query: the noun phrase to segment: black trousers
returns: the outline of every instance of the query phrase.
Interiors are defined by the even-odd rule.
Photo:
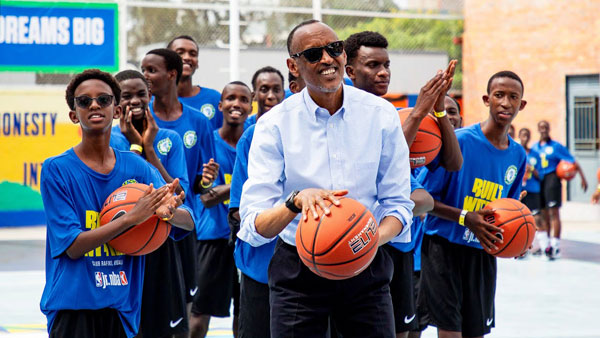
[[[394,338],[395,334],[392,302],[389,287],[393,271],[393,263],[385,250],[379,250],[370,266],[360,274],[350,279],[334,281],[319,277],[308,269],[301,261],[294,246],[285,243],[279,239],[269,266],[269,282],[271,313],[271,337],[278,338],[309,337],[313,338],[326,337],[329,317],[343,338],[360,337]]]

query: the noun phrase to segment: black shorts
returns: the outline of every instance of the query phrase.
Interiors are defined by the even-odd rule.
[[[239,311],[239,293],[240,289],[239,280],[233,254],[234,248],[228,244],[228,239],[218,239],[214,240],[198,241],[197,252],[197,262],[198,290],[194,298],[192,309],[192,313],[220,317],[226,317],[230,316],[230,308],[232,297],[234,304],[234,316],[237,316]]]
[[[270,316],[269,293],[268,285],[256,281],[242,273],[241,277],[240,306],[239,315],[238,334],[240,338],[270,338]]]
[[[390,292],[394,309],[395,327],[396,333],[400,333],[408,331],[415,331],[418,327],[418,322],[416,314],[416,309],[413,288],[413,280],[414,260],[412,252],[405,253],[389,245],[382,246],[387,252],[393,262],[394,270],[392,279],[390,285]]]
[[[102,338],[107,337],[128,338],[125,332],[117,310],[108,308],[95,310],[61,310],[57,313],[49,334],[49,338],[66,338],[77,337]]]
[[[329,280],[318,276],[302,263],[295,248],[279,239],[269,266],[269,282],[271,317],[271,337],[276,338],[299,337],[326,338],[330,316],[338,332],[345,338],[362,337],[395,338],[393,310],[389,287],[393,272],[393,265],[391,259],[384,250],[379,250],[369,267],[355,277],[344,280]]]
[[[488,254],[483,250],[452,243],[442,237],[425,235],[423,241],[422,256],[421,288],[419,297],[420,305],[426,306],[431,324],[443,330],[458,331],[467,337],[487,335],[495,325],[495,317],[494,304],[496,280],[496,258]]]
[[[179,241],[175,242],[180,254],[181,263],[184,281],[186,299],[186,303],[191,303],[198,289],[197,287],[196,264],[196,256],[197,252],[196,247],[197,245],[196,232],[194,228],[186,237]]]
[[[185,332],[189,329],[185,295],[186,291],[184,283],[179,252],[174,240],[168,237],[164,244],[155,251],[146,256],[141,313],[140,330],[144,338],[161,337]]]
[[[545,175],[542,181],[541,188],[541,195],[543,209],[544,208],[560,207],[562,204],[562,185],[560,180],[556,174],[556,171]]]
[[[424,331],[429,324],[429,318],[427,312],[426,307],[420,306],[419,299],[419,294],[421,283],[421,271],[413,271],[413,285],[414,297],[416,304],[417,310],[417,315],[418,325],[417,329],[410,331]]]
[[[541,194],[539,193],[532,193],[528,192],[526,196],[523,198],[521,202],[527,206],[530,210],[533,216],[538,215],[540,212],[542,207],[541,198]]]

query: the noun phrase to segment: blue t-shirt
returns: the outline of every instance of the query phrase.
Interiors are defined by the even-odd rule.
[[[541,163],[541,160],[538,152],[532,149],[531,148],[527,154],[527,164],[535,168],[538,172],[539,178],[535,177],[532,172],[531,172],[524,177],[522,185],[522,189],[530,193],[539,193],[541,190],[541,181],[543,178]]]
[[[137,333],[140,321],[141,301],[144,272],[144,256],[132,256],[121,254],[107,244],[101,246],[74,260],[64,253],[80,233],[97,228],[99,224],[99,214],[106,198],[115,190],[125,184],[137,182],[147,184],[153,183],[156,188],[165,184],[158,171],[139,156],[130,152],[114,151],[116,160],[114,168],[109,174],[102,174],[92,170],[79,159],[72,148],[61,155],[47,159],[44,163],[41,175],[41,190],[47,222],[46,257],[46,282],[40,304],[41,311],[47,316],[49,333],[58,310],[66,309],[90,309],[113,308],[118,310],[125,331],[128,337],[133,337]]]
[[[251,126],[257,123],[257,118],[258,114],[253,114],[255,115],[248,116],[244,124],[244,130],[248,129]]]
[[[465,161],[459,171],[453,172],[447,172],[442,166],[432,171],[426,169],[422,170],[418,179],[433,198],[449,206],[470,211],[476,211],[481,209],[490,202],[500,198],[508,197],[518,199],[521,191],[521,183],[525,172],[526,162],[526,155],[522,146],[510,138],[508,148],[504,150],[499,150],[489,142],[483,133],[479,123],[456,131],[456,135]],[[469,229],[455,222],[428,215],[424,223],[425,233],[429,235],[438,235],[447,239],[451,242],[476,248],[482,248],[478,240]]]
[[[166,170],[172,178],[179,178],[179,184],[187,196],[189,187],[189,179],[187,170],[183,145],[181,137],[174,131],[167,129],[159,128],[153,143],[154,150],[158,158]],[[113,149],[125,151],[129,151],[131,145],[127,138],[121,132],[121,128],[117,125],[112,128],[111,134],[110,145]]]
[[[210,120],[213,130],[221,128],[223,123],[223,117],[222,113],[218,108],[221,96],[220,92],[214,89],[197,86],[201,89],[197,95],[189,97],[179,97],[179,101],[189,106],[202,113]]]
[[[562,159],[569,162],[575,162],[575,158],[571,154],[568,149],[559,143],[553,140],[549,140],[548,142],[543,144],[543,145],[539,142],[537,142],[533,145],[532,150],[535,150],[539,155],[541,162],[541,166],[542,170],[541,175],[544,176],[555,171],[558,164]]]
[[[197,227],[205,212],[203,205],[200,200],[198,195],[194,191],[194,185],[197,176],[202,176],[203,163],[208,163],[211,158],[215,159],[215,149],[211,123],[205,116],[189,106],[182,104],[182,114],[177,120],[171,121],[164,121],[157,117],[153,109],[153,104],[148,105],[159,128],[169,129],[174,131],[181,136],[183,143],[188,175],[188,183],[190,187],[186,192],[185,204],[189,206],[194,212],[194,219]]]
[[[207,213],[203,218],[198,221],[196,226],[197,240],[229,239],[230,231],[227,218],[229,203],[229,199],[213,207],[205,209]],[[214,183],[215,186],[230,184],[232,180],[233,169],[236,157],[236,149],[223,140],[219,134],[219,130],[214,130],[213,134],[216,152],[216,156],[215,161],[219,163],[219,172],[217,178]]]
[[[238,238],[235,244],[234,258],[238,269],[247,276],[260,283],[268,284],[268,266],[273,255],[276,241],[272,241],[258,247],[254,247]],[[229,208],[239,208],[243,185],[248,178],[248,156],[255,128],[254,124],[246,130],[238,141],[236,153],[237,152],[231,185]]]

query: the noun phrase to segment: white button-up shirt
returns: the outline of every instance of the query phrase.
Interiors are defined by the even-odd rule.
[[[354,87],[343,85],[343,106],[332,115],[313,101],[306,89],[288,98],[260,118],[256,126],[249,154],[248,179],[244,185],[240,204],[241,228],[236,236],[254,246],[259,246],[275,239],[262,237],[256,230],[255,223],[256,216],[263,211],[282,203],[292,191],[313,188],[336,190],[347,189],[349,197],[359,201],[372,211],[378,223],[386,216],[396,217],[404,226],[403,230],[392,242],[409,242],[413,203],[410,199],[410,169],[408,157],[409,152],[396,109],[390,102]],[[278,235],[288,244],[295,245],[295,236],[300,214]]]

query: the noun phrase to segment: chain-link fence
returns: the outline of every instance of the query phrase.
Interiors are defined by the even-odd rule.
[[[317,16],[334,29],[342,39],[356,32],[367,30],[379,32],[388,38],[390,52],[408,54],[438,52],[460,61],[463,26],[462,16],[463,0],[240,0],[240,47],[241,51],[258,50],[270,51],[278,50],[285,54],[285,45],[288,33],[296,24]],[[125,48],[126,62],[128,68],[138,68],[141,58],[149,49],[163,47],[175,36],[186,34],[194,37],[202,50],[220,51],[223,59],[227,60],[229,41],[229,0],[203,0],[199,2],[192,0],[120,0],[119,5],[120,15],[125,15],[124,26],[119,27],[126,30],[126,34],[121,34],[121,48]],[[48,84],[65,85],[71,75],[58,73],[37,73],[27,79],[37,85]],[[459,63],[454,83],[454,89],[461,89],[461,67]],[[6,77],[16,75],[0,72],[0,81],[7,84]],[[245,67],[243,58],[239,67]],[[211,65],[201,64],[200,69]],[[206,83],[208,87],[217,84]]]

